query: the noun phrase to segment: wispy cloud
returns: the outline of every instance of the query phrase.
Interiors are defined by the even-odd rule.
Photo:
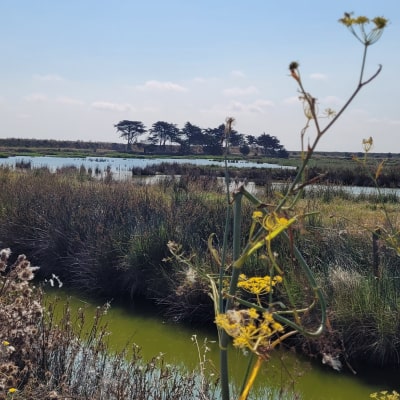
[[[236,115],[240,113],[248,114],[255,113],[259,114],[263,114],[270,108],[274,106],[274,103],[269,100],[259,99],[253,102],[247,103],[236,101],[232,101],[228,104],[216,104],[210,108],[201,109],[200,112],[202,113],[209,114],[220,115],[224,116],[233,114]]]
[[[292,96],[287,98],[286,97],[283,101],[283,104],[291,105],[295,104],[298,105],[300,103],[299,96]]]
[[[325,74],[321,73],[312,73],[309,75],[310,79],[315,80],[327,80],[328,78],[329,77]]]
[[[121,112],[130,111],[134,111],[134,107],[132,105],[128,104],[124,104],[116,103],[101,101],[96,101],[92,103],[91,102],[91,107],[95,109],[101,110],[116,111]]]
[[[219,80],[215,77],[207,77],[209,78],[199,76],[192,79],[194,80],[191,80],[195,83],[199,83],[202,84],[204,83],[215,82]]]
[[[32,77],[36,80],[45,81],[52,81],[54,82],[59,81],[64,81],[64,78],[57,74],[46,74],[44,75],[36,74]]]
[[[231,76],[235,78],[244,78],[246,76],[243,71],[239,70],[232,70],[231,72]]]
[[[74,105],[78,105],[78,106],[86,104],[81,100],[64,96],[61,96],[56,98],[56,102],[63,104]]]
[[[235,88],[230,88],[223,90],[223,94],[226,96],[235,97],[240,96],[244,96],[253,94],[258,93],[258,89],[257,88],[253,86],[248,86],[250,87],[243,88],[233,87]]]
[[[24,98],[24,100],[31,102],[43,102],[48,100],[48,99],[47,95],[40,93],[31,93],[33,94],[26,95]]]
[[[207,79],[203,77],[195,77],[193,80],[194,82],[199,83],[203,83],[207,81]]]
[[[143,90],[165,91],[182,92],[187,92],[188,90],[187,88],[178,84],[172,82],[166,81],[165,82],[154,80],[151,80],[147,81],[142,85],[137,86],[138,89]]]
[[[343,100],[336,96],[335,96],[329,95],[331,96],[326,96],[318,101],[318,103],[320,103],[324,105],[338,106],[342,104],[343,104]]]
[[[271,107],[275,105],[272,101],[260,99],[250,103],[234,102],[232,102],[229,107],[229,111],[237,112],[264,113],[266,109]]]

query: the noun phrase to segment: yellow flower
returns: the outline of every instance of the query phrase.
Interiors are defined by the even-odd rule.
[[[360,16],[355,19],[354,18],[354,23],[360,25],[362,25],[370,22],[370,21],[367,17],[363,16]]]
[[[2,341],[2,343],[4,346],[8,346],[11,344],[7,341]]]
[[[371,21],[375,24],[376,28],[374,29],[384,29],[388,23],[389,22],[388,19],[387,19],[383,17],[376,17]]]
[[[254,219],[258,219],[263,217],[263,213],[260,211],[254,211],[252,217]]]
[[[233,340],[233,345],[238,348],[251,348],[252,346],[252,345],[248,338],[244,336],[239,336]]]
[[[277,322],[276,322],[272,323],[272,325],[273,330],[274,330],[278,332],[282,332],[284,331],[284,327],[279,323]]]
[[[247,279],[247,276],[246,275],[242,273],[242,274],[239,275],[239,281],[242,281]]]
[[[365,45],[368,46],[375,43],[381,36],[389,21],[383,17],[376,17],[371,20],[364,16],[359,16],[355,18],[352,17],[352,13],[345,13],[343,18],[338,21],[345,25],[356,38]],[[371,22],[375,25],[368,30],[367,27]],[[358,31],[357,33],[354,26],[358,27]]]
[[[8,392],[11,393],[11,394],[16,392],[17,390],[17,389],[12,387],[12,388],[9,389]]]
[[[248,308],[248,313],[249,317],[253,319],[257,319],[259,316],[257,310],[254,308],[250,308],[249,310]]]
[[[264,312],[261,316],[254,307],[249,309],[239,310],[231,310],[224,314],[218,314],[215,320],[216,324],[221,328],[225,330],[227,334],[234,338],[233,343],[235,347],[242,348],[247,348],[258,354],[258,349],[269,347],[272,336],[279,332],[284,332],[284,327],[275,321],[272,314],[268,312]]]
[[[246,279],[245,275],[242,279],[240,279],[237,286],[248,292],[256,295],[260,295],[270,293],[272,289],[277,283],[282,282],[282,277],[276,276],[271,279],[271,277],[267,275],[263,277],[253,277]]]

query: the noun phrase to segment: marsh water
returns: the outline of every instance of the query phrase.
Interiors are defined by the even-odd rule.
[[[33,157],[25,156],[16,156],[0,159],[0,166],[7,166],[13,168],[19,163],[29,164],[31,169],[40,168],[47,168],[52,172],[65,167],[72,167],[79,168],[83,167],[88,171],[92,171],[93,176],[100,178],[111,172],[114,179],[121,180],[129,180],[133,178],[132,173],[132,168],[144,168],[150,165],[165,163],[178,163],[183,164],[187,163],[202,166],[224,166],[224,162],[220,160],[209,159],[159,158],[122,158],[100,157],[73,158],[46,156]],[[338,190],[345,191],[353,195],[357,196],[362,194],[367,195],[376,193],[376,188],[372,187],[321,185],[311,185],[305,190],[314,190],[322,187],[328,188],[333,191]],[[291,166],[283,166],[275,164],[240,161],[229,161],[228,165],[236,167],[257,168],[284,168],[291,169],[296,168]],[[400,189],[396,188],[379,188],[382,195],[393,195],[400,196]],[[156,176],[148,176],[143,178],[138,177],[147,184],[159,182],[165,176],[158,175]],[[248,182],[246,188],[250,191],[255,193],[258,189],[253,182]],[[278,188],[287,184],[285,183],[275,183],[272,185]]]
[[[183,164],[187,163],[202,166],[207,166],[216,165],[223,166],[225,161],[211,159],[179,158],[123,158],[101,157],[70,158],[46,156],[31,157],[27,156],[16,156],[0,159],[0,165],[15,167],[17,163],[29,163],[32,168],[39,168],[46,167],[53,172],[60,168],[71,166],[78,168],[84,167],[100,174],[104,174],[108,171],[112,172],[115,177],[122,179],[126,177],[132,177],[131,168],[145,168],[146,166],[163,163],[176,163]],[[283,166],[275,164],[240,161],[228,161],[229,165],[237,167],[258,168],[295,168],[288,166]]]
[[[141,347],[144,360],[149,360],[153,357],[162,354],[167,363],[178,365],[185,370],[195,370],[199,364],[199,353],[193,338],[194,334],[200,349],[200,356],[205,355],[209,361],[208,365],[209,371],[213,371],[212,364],[216,368],[214,373],[218,373],[218,351],[217,336],[213,327],[205,328],[193,327],[166,321],[157,316],[156,310],[150,309],[142,304],[133,304],[128,308],[112,304],[110,309],[105,317],[110,335],[109,339],[112,351],[122,350],[128,343],[135,343]],[[342,372],[335,371],[317,361],[311,362],[289,350],[277,350],[264,366],[256,384],[260,387],[271,387],[275,388],[286,387],[292,389],[301,396],[302,400],[349,400],[368,399],[370,394],[378,390],[389,389],[397,389],[393,385],[393,371],[389,374],[384,371],[371,370],[354,375],[345,368]],[[47,301],[59,296],[59,305],[69,301],[73,312],[82,306],[86,306],[88,321],[94,315],[97,304],[78,295],[60,291],[51,291],[47,296]],[[249,357],[233,348],[230,354],[230,373],[236,383],[240,385]],[[203,352],[205,344],[211,351]]]

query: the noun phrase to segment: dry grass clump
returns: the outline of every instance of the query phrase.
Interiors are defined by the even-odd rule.
[[[400,322],[400,302],[398,276],[394,276],[393,271],[385,270],[379,280],[370,273],[362,273],[341,267],[333,267],[329,279],[325,284],[328,291],[332,316],[331,323],[341,332],[347,355],[351,359],[356,360],[358,365],[362,362],[381,366],[390,365],[400,365],[400,336],[399,332]]]

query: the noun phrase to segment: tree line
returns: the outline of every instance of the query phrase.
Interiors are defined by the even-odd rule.
[[[203,129],[187,121],[182,129],[179,129],[176,124],[163,121],[158,121],[153,124],[150,129],[146,128],[142,121],[123,120],[114,125],[121,138],[127,141],[127,151],[132,151],[132,146],[138,143],[139,138],[146,135],[145,143],[148,149],[160,149],[165,152],[167,144],[179,146],[179,152],[183,154],[188,154],[200,151],[205,154],[216,155],[222,154],[227,140],[225,133],[225,124],[221,124],[216,128],[209,128]],[[229,135],[229,146],[238,148],[243,155],[248,155],[251,151],[254,153],[272,157],[287,158],[289,154],[277,137],[264,133],[258,137],[251,135],[244,135],[232,129]]]

